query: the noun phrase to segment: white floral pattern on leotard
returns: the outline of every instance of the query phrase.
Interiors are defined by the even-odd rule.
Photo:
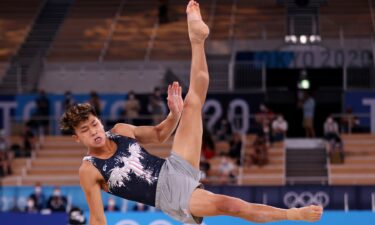
[[[152,177],[152,172],[144,168],[140,161],[143,157],[141,153],[141,148],[138,143],[133,143],[128,147],[130,155],[126,157],[122,155],[118,155],[115,160],[119,165],[123,163],[122,167],[117,166],[110,170],[110,176],[108,182],[110,188],[117,187],[121,187],[125,185],[123,181],[129,181],[131,178],[129,174],[133,172],[137,177],[146,181],[147,183],[151,184],[158,178]]]

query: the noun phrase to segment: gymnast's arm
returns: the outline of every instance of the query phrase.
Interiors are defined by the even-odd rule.
[[[180,119],[182,112],[183,108],[182,89],[178,82],[172,82],[174,83],[168,86],[168,94],[167,101],[170,112],[166,119],[159,124],[155,126],[134,126],[127,124],[116,124],[112,131],[114,133],[129,137],[134,138],[141,144],[161,143],[166,141],[171,135],[176,128]]]
[[[106,225],[106,219],[104,213],[103,205],[101,197],[101,190],[99,182],[99,173],[93,166],[90,162],[84,161],[83,162],[79,170],[80,184],[85,194],[87,202],[89,206],[90,212],[90,220],[89,225]]]
[[[129,124],[119,123],[114,126],[111,131],[114,133],[124,136],[127,136],[136,139],[140,144],[144,144],[161,143],[167,140],[171,135],[177,126],[180,118],[180,114],[169,113],[166,119],[159,124],[155,126],[134,126]]]

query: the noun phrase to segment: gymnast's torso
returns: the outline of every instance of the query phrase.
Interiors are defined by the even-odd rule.
[[[137,140],[132,138],[115,134],[108,131],[106,134],[108,138],[116,143],[117,149],[113,155],[106,159],[101,159],[91,156],[85,156],[83,160],[91,162],[98,170],[103,177],[105,181],[107,192],[116,196],[130,200],[140,202],[151,206],[155,206],[156,189],[160,171],[165,161],[165,160],[150,154],[138,144]]]

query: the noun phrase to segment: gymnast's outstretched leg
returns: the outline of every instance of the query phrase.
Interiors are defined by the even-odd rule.
[[[199,161],[201,152],[202,130],[202,109],[207,93],[209,82],[209,77],[204,48],[204,42],[209,32],[208,28],[202,20],[199,8],[199,4],[194,1],[190,1],[187,8],[189,35],[192,49],[192,59],[189,89],[184,102],[184,107],[180,123],[177,129],[172,150],[187,161],[196,168],[199,169]],[[281,209],[265,205],[249,203],[237,198],[215,194],[202,189],[195,189],[189,201],[189,210],[194,216],[199,217],[221,215],[226,215],[238,217],[249,221],[258,222],[267,222],[285,220],[295,220],[316,221],[320,219],[322,212],[322,206],[310,206],[297,209]]]
[[[201,152],[202,134],[203,130],[202,125],[202,109],[207,93],[209,82],[209,76],[204,47],[204,42],[208,35],[209,31],[208,27],[202,20],[198,3],[194,1],[190,1],[187,7],[188,28],[192,51],[192,57],[189,89],[184,101],[184,106],[180,122],[175,135],[172,148],[175,153],[183,158],[195,168],[199,169],[199,164]]]

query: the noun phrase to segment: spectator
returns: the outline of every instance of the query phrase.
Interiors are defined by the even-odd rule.
[[[34,192],[28,197],[33,200],[36,208],[39,211],[45,207],[45,197],[43,193],[42,192],[42,188],[40,184],[41,183],[36,183],[36,185],[34,187]]]
[[[0,130],[0,177],[5,176],[12,174],[12,168],[13,152],[12,152],[9,150],[5,135],[5,131],[4,130]]]
[[[110,212],[115,212],[119,211],[119,207],[116,205],[116,201],[112,198],[110,198],[112,197],[108,198],[107,205],[105,207],[105,211]]]
[[[36,104],[36,114],[35,112],[36,121],[38,129],[38,132],[42,131],[42,134],[47,135],[45,134],[49,134],[49,129],[50,103],[48,98],[44,90],[40,90],[39,95],[36,100],[35,102]]]
[[[6,139],[5,130],[0,130],[0,152],[3,152],[7,151],[8,147],[7,141]]]
[[[37,140],[30,126],[27,124],[24,129],[24,132],[22,136],[23,142],[23,151],[17,156],[26,157],[30,157],[32,154],[32,152],[35,148]]]
[[[315,105],[315,101],[308,92],[304,92],[304,98],[302,108],[303,106],[303,125],[305,129],[306,137],[315,137],[314,121]]]
[[[5,152],[1,151],[0,154],[0,177],[1,177],[13,174],[12,173],[12,158],[10,157],[11,153],[8,151]]]
[[[260,111],[256,114],[255,119],[258,124],[263,127],[265,126],[269,126],[271,121],[274,119],[274,114],[265,104],[261,104],[259,107],[259,109]]]
[[[126,121],[127,123],[134,124],[138,124],[134,122],[136,122],[139,116],[139,113],[140,109],[141,109],[139,100],[136,97],[134,92],[132,91],[131,90],[128,94],[128,98],[124,106],[124,113],[127,120]]]
[[[259,108],[259,112],[255,115],[256,129],[257,130],[264,135],[267,145],[269,145],[271,141],[272,137],[271,128],[271,121],[273,121],[275,116],[273,112],[264,104],[260,104]]]
[[[227,141],[231,138],[232,134],[232,129],[230,124],[226,119],[222,119],[220,122],[219,127],[216,133],[216,135],[218,139],[223,141]]]
[[[228,154],[230,157],[236,160],[237,165],[240,165],[241,154],[242,148],[242,139],[240,133],[236,132],[234,133],[233,133],[232,137],[229,143],[230,146]]]
[[[200,160],[200,164],[201,178],[202,182],[205,182],[209,176],[211,166],[209,162],[203,157],[202,156]]]
[[[165,106],[162,100],[161,96],[161,92],[159,88],[157,86],[154,90],[153,94],[150,96],[149,100],[148,109],[153,119],[153,123],[154,125],[158,124],[162,121],[164,116]]]
[[[133,211],[142,212],[148,211],[149,208],[150,207],[142,203],[136,202],[136,203],[133,208]]]
[[[264,134],[261,134],[257,135],[254,141],[253,146],[254,152],[250,155],[252,163],[259,166],[260,167],[267,164],[268,162],[268,150],[266,141],[265,136]]]
[[[27,213],[33,214],[34,213],[38,213],[39,209],[37,207],[35,203],[35,200],[33,198],[29,197],[27,201],[26,206],[24,211]]]
[[[202,149],[201,151],[203,156],[205,160],[208,160],[215,156],[215,146],[211,133],[208,129],[204,122],[203,121],[203,126],[202,145]]]
[[[331,117],[333,116],[328,116],[324,124],[324,131],[325,139],[328,141],[334,140],[337,141],[341,141],[340,137],[339,136],[338,125],[336,121]]]
[[[61,194],[61,191],[59,187],[55,187],[52,194],[48,200],[47,204],[47,208],[51,210],[53,212],[66,212],[67,202],[67,201],[66,197]]]
[[[90,97],[89,102],[92,106],[94,106],[95,111],[99,118],[101,115],[101,111],[102,113],[100,99],[98,94],[96,93],[98,92],[93,91],[90,93]]]
[[[342,133],[351,133],[357,131],[360,124],[360,120],[353,114],[353,111],[351,107],[350,107],[348,108],[347,108],[345,113],[341,119],[341,123]]]
[[[65,111],[71,107],[73,104],[74,106],[74,100],[72,95],[70,91],[66,91],[64,95],[63,105],[64,111]]]
[[[342,141],[339,134],[337,122],[330,116],[326,119],[326,120],[324,124],[324,137],[327,142],[328,150],[331,160],[333,159],[336,153],[338,153],[339,157],[338,161],[336,162],[342,163],[344,160],[344,154]]]
[[[236,178],[236,174],[235,171],[236,167],[234,163],[228,157],[224,155],[222,155],[220,161],[220,163],[218,169],[219,174],[221,183],[235,183]]]
[[[86,225],[86,219],[84,213],[81,209],[77,207],[73,207],[69,212],[68,217],[69,215],[69,218],[68,225]]]
[[[286,120],[284,119],[283,115],[279,114],[276,119],[272,122],[272,141],[275,142],[283,141],[285,139],[288,128],[288,124]]]

